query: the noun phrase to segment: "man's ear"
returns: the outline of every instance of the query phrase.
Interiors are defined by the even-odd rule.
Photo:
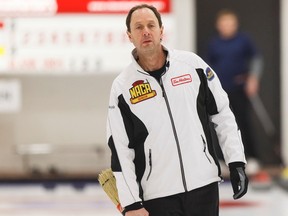
[[[161,37],[160,38],[162,42],[163,38],[164,26],[162,24],[161,31]]]
[[[127,29],[126,33],[130,41],[131,42],[132,42],[132,38],[131,34]]]

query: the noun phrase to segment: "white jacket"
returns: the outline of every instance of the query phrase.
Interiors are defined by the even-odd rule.
[[[168,50],[166,72],[162,75],[160,83],[141,68],[138,64],[132,54],[132,63],[114,80],[111,91],[108,115],[108,143],[112,153],[112,159],[111,166],[116,178],[120,202],[124,207],[143,200],[148,200],[180,193],[204,186],[210,183],[221,180],[218,162],[212,144],[212,140],[209,125],[209,121],[213,122],[226,163],[238,161],[246,163],[240,133],[233,114],[229,106],[229,102],[226,94],[222,88],[216,73],[197,55],[190,52],[175,50]]]

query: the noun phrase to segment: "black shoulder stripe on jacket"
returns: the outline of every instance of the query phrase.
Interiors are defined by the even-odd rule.
[[[199,93],[197,99],[197,111],[206,137],[208,148],[210,154],[213,158],[218,167],[218,169],[219,177],[221,173],[220,168],[220,167],[213,142],[211,127],[212,129],[211,124],[212,124],[209,119],[209,115],[217,114],[218,112],[216,102],[214,97],[208,86],[207,80],[204,72],[203,69],[196,69],[198,75],[201,81],[201,83],[199,89]]]
[[[206,97],[205,102],[207,106],[207,112],[211,115],[218,114],[218,111],[215,99],[211,91],[208,87],[207,79],[206,77],[203,69],[196,69],[196,70],[201,81],[201,85],[203,85],[203,90],[205,93]]]

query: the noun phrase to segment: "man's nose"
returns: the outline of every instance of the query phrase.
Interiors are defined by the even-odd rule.
[[[145,27],[143,30],[143,36],[149,36],[150,34],[150,33],[148,29],[148,28]]]

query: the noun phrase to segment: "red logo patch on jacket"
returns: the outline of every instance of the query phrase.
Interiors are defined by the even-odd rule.
[[[192,78],[190,74],[184,74],[186,75],[182,75],[177,77],[171,78],[171,82],[173,86],[175,86],[185,84],[191,82],[192,82]]]

